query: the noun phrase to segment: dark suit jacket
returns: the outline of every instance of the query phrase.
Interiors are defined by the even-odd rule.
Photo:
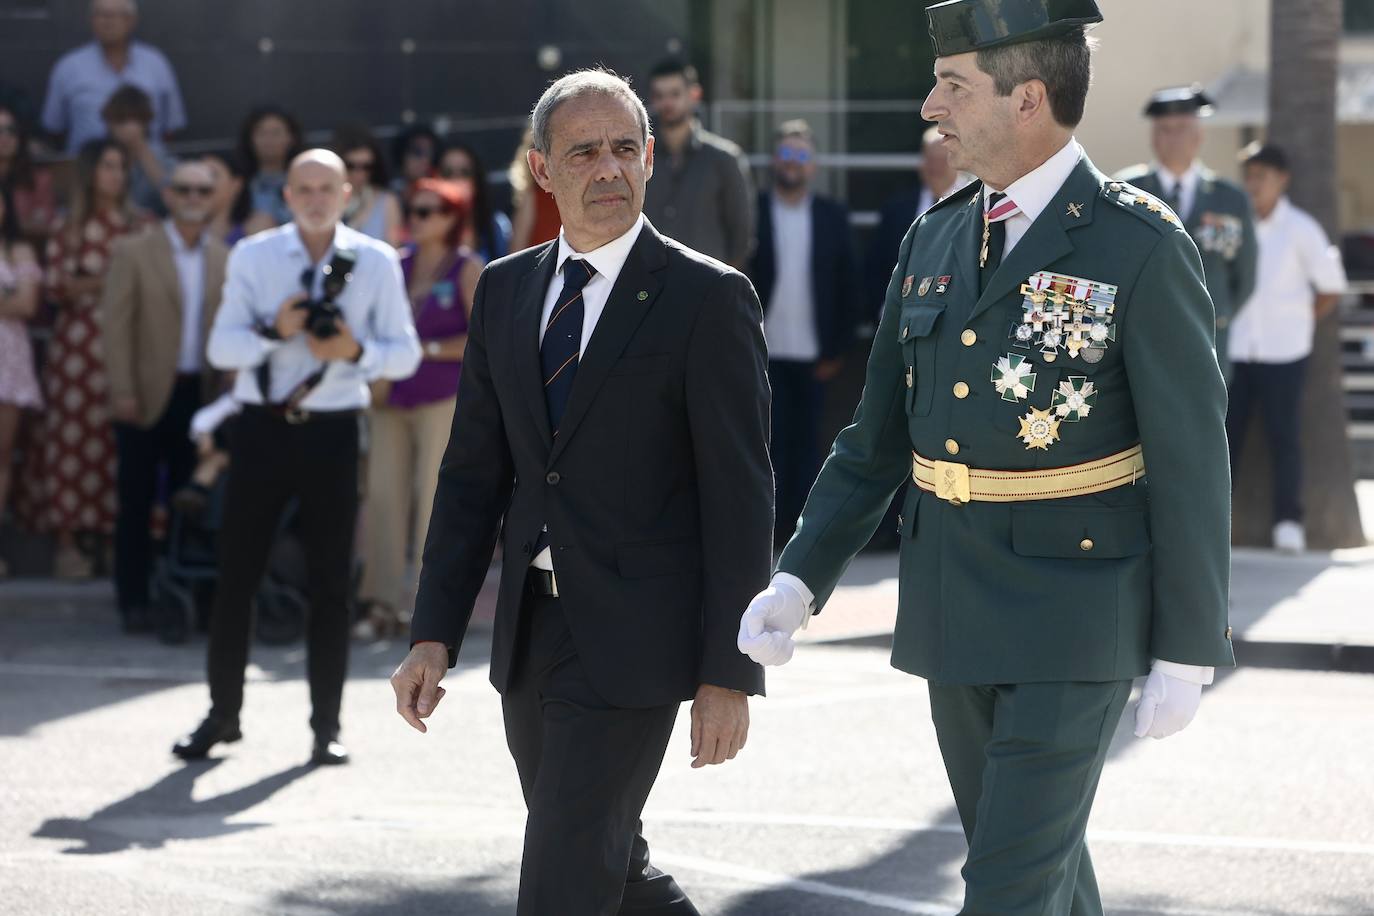
[[[811,209],[812,221],[812,285],[815,308],[815,322],[822,360],[843,357],[852,341],[855,323],[855,300],[863,293],[858,287],[858,278],[847,210],[839,203],[820,196],[813,196]],[[759,196],[758,217],[758,241],[752,260],[749,273],[766,312],[773,290],[777,272],[771,194],[766,192]]]
[[[616,707],[649,707],[691,698],[702,683],[762,694],[762,670],[736,650],[739,615],[770,576],[773,484],[767,449],[769,402],[760,306],[746,277],[661,235],[645,223],[584,351],[556,443],[550,435],[538,354],[542,305],[557,264],[556,241],[495,261],[485,269],[477,288],[452,432],[442,463],[413,619],[412,640],[445,642],[452,665],[489,565],[498,531],[503,530],[504,560],[493,639],[491,680],[502,691],[510,677],[526,570],[541,526],[547,522],[561,598],[577,651],[596,690]]]

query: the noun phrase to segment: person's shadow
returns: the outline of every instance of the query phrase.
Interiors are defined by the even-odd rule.
[[[222,760],[214,759],[203,763],[179,767],[159,781],[84,818],[52,818],[42,824],[33,837],[76,840],[81,844],[63,850],[64,854],[99,855],[135,848],[157,849],[170,840],[205,839],[254,829],[263,825],[252,823],[226,823],[230,817],[254,807],[314,768],[308,764],[298,765],[231,792],[199,801],[192,800],[193,783],[202,775],[219,766]]]

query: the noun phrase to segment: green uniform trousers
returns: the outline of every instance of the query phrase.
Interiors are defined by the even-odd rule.
[[[1084,835],[1096,789],[1108,749],[1132,688],[1130,680],[1100,683],[1058,682],[989,686],[948,686],[931,683],[929,691],[934,725],[970,851],[962,873],[966,887],[962,916],[1101,916],[1103,910]]]

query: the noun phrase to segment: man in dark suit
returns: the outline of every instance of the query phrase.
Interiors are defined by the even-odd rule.
[[[950,162],[948,152],[943,145],[937,127],[932,126],[923,134],[921,160],[917,170],[918,180],[915,186],[889,200],[880,211],[880,220],[870,236],[864,278],[867,299],[863,315],[876,323],[879,319],[894,258],[912,222],[936,203],[965,184],[967,180]]]
[[[759,231],[749,275],[765,308],[765,333],[769,354],[768,373],[772,391],[772,452],[777,482],[776,529],[778,542],[783,544],[792,532],[818,468],[818,427],[826,386],[841,370],[843,356],[853,338],[858,278],[847,211],[840,203],[812,192],[816,168],[814,135],[805,120],[785,121],[777,130],[772,170],[773,188],[759,195]]]
[[[679,703],[692,698],[692,766],[724,763],[742,748],[748,729],[747,695],[763,693],[762,670],[735,650],[734,608],[767,582],[771,560],[771,476],[767,452],[768,394],[760,306],[746,277],[657,233],[640,213],[654,154],[643,104],[621,79],[601,71],[583,71],[554,82],[534,109],[531,173],[558,202],[564,226],[558,240],[491,263],[477,286],[453,431],[441,468],[414,615],[411,652],[392,678],[399,713],[420,732],[443,694],[438,682],[455,660],[498,535],[503,533],[504,563],[493,638],[491,680],[502,696],[507,735],[529,811],[517,912],[523,916],[611,916],[619,912],[695,915],[696,910],[670,877],[651,867],[638,819],[664,756]]]

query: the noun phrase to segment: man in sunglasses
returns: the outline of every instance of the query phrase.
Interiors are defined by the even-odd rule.
[[[207,230],[215,178],[206,163],[187,161],[176,166],[162,196],[169,218],[115,244],[102,304],[111,414],[116,428],[118,507],[115,550],[115,583],[119,607],[127,630],[149,629],[148,586],[151,563],[150,515],[156,494],[159,468],[166,466],[171,493],[186,483],[196,457],[188,434],[191,418],[213,386],[213,373],[205,358],[206,336],[219,305],[228,251],[222,242]]]
[[[765,333],[769,354],[768,374],[772,391],[771,446],[776,485],[775,541],[784,544],[792,532],[819,467],[818,451],[819,421],[826,385],[836,377],[853,336],[858,279],[847,210],[839,203],[812,191],[816,170],[816,150],[812,131],[804,119],[784,122],[777,130],[772,168],[772,188],[759,194],[758,238],[748,274],[765,309]]]

